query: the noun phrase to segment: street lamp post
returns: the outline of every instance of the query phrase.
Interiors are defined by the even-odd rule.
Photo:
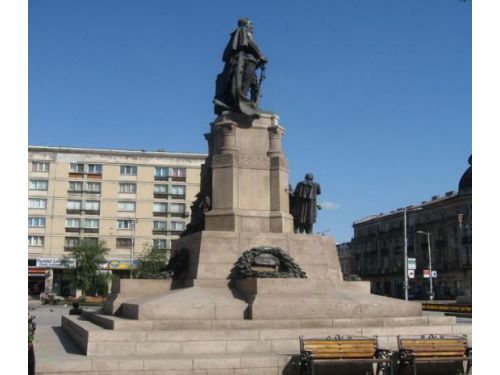
[[[418,234],[422,234],[427,235],[428,249],[429,269],[430,290],[430,300],[434,300],[433,287],[432,267],[431,250],[431,244],[430,239],[431,233],[429,232],[421,231],[417,231]]]
[[[403,210],[404,216],[404,255],[404,284],[405,296],[405,300],[408,301],[408,288],[409,290],[408,281],[408,249],[407,226],[407,212],[410,211],[416,211],[421,210],[421,207],[409,208],[409,210],[406,206]]]

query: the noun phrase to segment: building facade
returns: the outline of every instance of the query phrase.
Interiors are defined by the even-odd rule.
[[[65,287],[65,273],[60,263],[61,258],[69,253],[81,240],[104,241],[109,249],[107,268],[119,275],[129,274],[132,263],[151,245],[167,250],[171,248],[171,243],[185,228],[189,221],[190,205],[199,191],[200,167],[207,155],[202,154],[78,148],[30,146],[28,152],[29,183],[28,204],[28,267],[29,289],[33,293],[45,289],[56,294],[64,294],[69,291]]]
[[[408,258],[416,258],[416,269],[410,273],[409,284],[409,297],[415,299],[426,299],[429,295],[429,278],[424,276],[424,270],[429,270],[429,263],[427,235],[418,232],[430,232],[432,270],[438,272],[432,282],[435,299],[453,299],[459,296],[471,296],[472,290],[472,167],[470,167],[461,179],[458,192],[448,192],[442,197],[434,196],[431,200],[386,213],[371,216],[353,223],[354,236],[351,242],[342,245],[342,264],[344,275],[354,274],[371,283],[372,293],[401,298],[404,296],[404,214],[406,209],[407,225],[407,242]]]

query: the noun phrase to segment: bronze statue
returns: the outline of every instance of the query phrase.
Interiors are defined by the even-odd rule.
[[[298,183],[293,194],[293,207],[292,214],[294,218],[294,228],[295,232],[312,234],[313,230],[313,225],[316,221],[317,213],[317,209],[321,209],[316,200],[317,196],[321,194],[321,189],[319,184],[313,181],[313,173],[307,173],[304,180]]]
[[[223,55],[223,60],[225,64],[223,72],[217,76],[216,85],[216,92],[214,100],[214,110],[216,114],[220,114],[224,111],[233,111],[242,113],[249,116],[258,117],[260,112],[258,105],[260,94],[261,83],[264,78],[264,71],[267,60],[261,53],[253,37],[253,23],[247,18],[243,18],[238,21],[238,28],[231,35],[230,40],[225,49]],[[257,79],[256,70],[260,68],[261,70],[260,80]]]

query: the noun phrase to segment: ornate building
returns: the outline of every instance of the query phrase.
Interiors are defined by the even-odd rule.
[[[469,161],[470,166],[460,180],[458,192],[449,191],[442,197],[435,195],[430,201],[424,201],[419,204],[406,207],[407,221],[408,258],[416,258],[415,277],[409,279],[409,297],[416,299],[428,299],[429,280],[422,275],[429,265],[427,236],[416,232],[430,232],[432,268],[437,274],[433,281],[435,299],[453,299],[462,295],[471,296],[472,290],[472,157]],[[370,216],[353,223],[354,237],[350,243],[341,245],[343,271],[346,276],[355,274],[370,282],[373,293],[402,298],[404,294],[404,229],[403,225],[405,208],[400,208],[388,213]]]

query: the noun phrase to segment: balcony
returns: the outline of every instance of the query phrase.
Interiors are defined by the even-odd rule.
[[[83,210],[77,209],[66,209],[66,213],[68,214],[81,215],[82,211]]]
[[[189,217],[189,214],[186,212],[178,213],[180,212],[170,212],[168,213],[172,216],[171,217],[181,218],[185,218]]]
[[[65,227],[65,231],[68,233],[79,233],[80,231],[80,227]]]
[[[184,182],[186,181],[186,177],[185,176],[183,177],[179,177],[171,176],[171,181]]]
[[[186,196],[185,194],[172,194],[170,195],[171,199],[180,199],[185,200]]]
[[[84,233],[99,233],[99,229],[97,228],[85,228],[83,229]]]
[[[100,215],[100,210],[84,210],[84,213],[87,215]]]
[[[163,199],[167,199],[169,195],[168,193],[154,193],[154,198]]]
[[[84,173],[82,172],[69,172],[69,178],[84,178]]]
[[[102,172],[100,173],[87,173],[87,178],[90,179],[102,179]]]
[[[162,212],[153,212],[153,216],[158,217],[166,217],[168,216],[168,212],[164,211],[160,211]]]
[[[166,229],[153,229],[152,232],[153,235],[168,235],[168,230]]]
[[[101,194],[101,192],[99,189],[98,191],[92,190],[85,190],[85,193],[88,194]]]
[[[157,181],[168,181],[168,176],[154,176],[154,180]]]

